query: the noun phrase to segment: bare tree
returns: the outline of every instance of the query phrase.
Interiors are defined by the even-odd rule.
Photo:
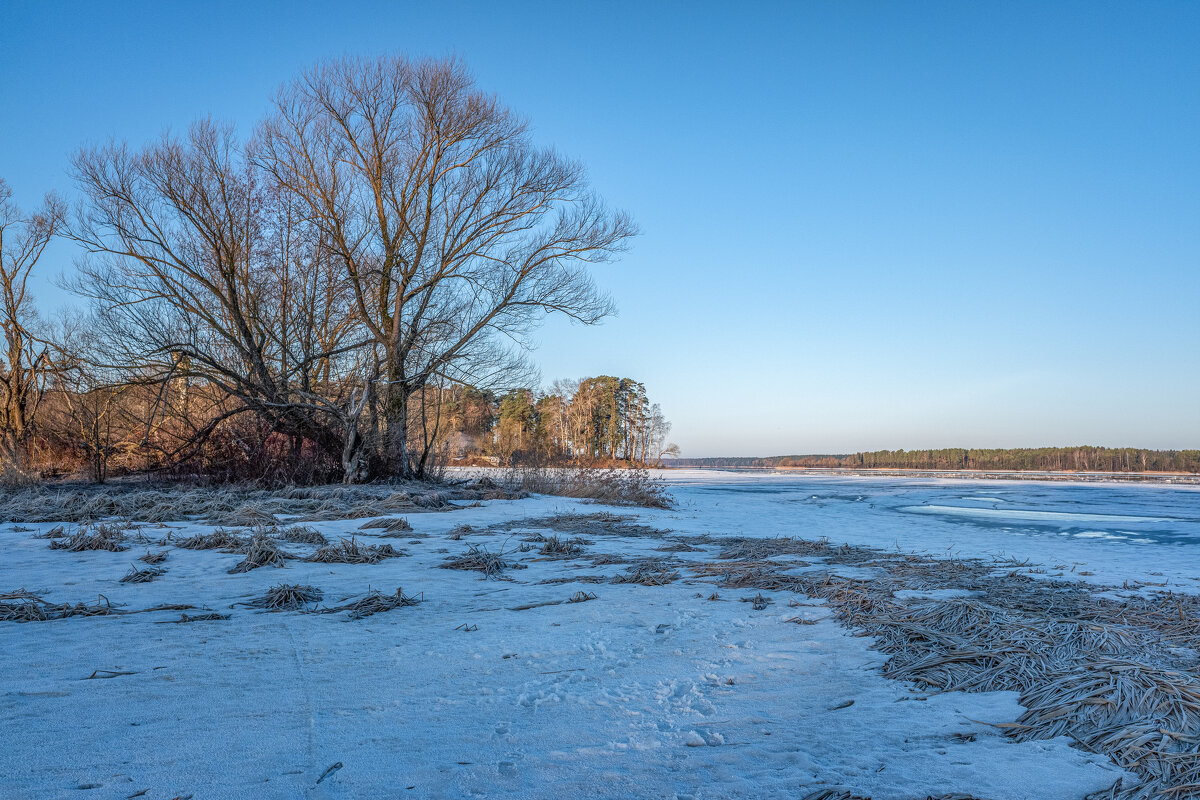
[[[4,334],[3,363],[0,368],[0,449],[7,465],[21,471],[26,469],[37,408],[45,392],[50,359],[48,345],[30,330],[37,317],[28,288],[28,278],[51,240],[60,230],[64,217],[63,206],[54,196],[47,196],[41,209],[26,217],[11,200],[12,193],[7,183],[0,178],[0,326]]]
[[[82,150],[74,159],[74,175],[86,199],[69,232],[90,254],[72,288],[93,301],[98,345],[92,356],[99,366],[123,368],[133,381],[170,387],[182,378],[184,391],[197,382],[210,386],[238,402],[224,405],[196,427],[174,455],[181,456],[203,443],[226,420],[249,411],[262,417],[282,435],[313,442],[333,458],[340,458],[353,404],[346,394],[359,365],[354,361],[365,339],[356,336],[345,282],[329,268],[316,229],[306,224],[293,197],[263,187],[256,170],[230,129],[202,120],[182,140],[167,137],[137,153],[120,144]]]
[[[533,144],[527,124],[495,98],[480,91],[463,65],[453,60],[412,60],[390,55],[376,60],[343,59],[322,64],[278,92],[275,115],[261,127],[257,159],[279,185],[301,200],[352,291],[355,317],[381,352],[382,452],[387,471],[402,478],[421,474],[422,466],[410,449],[409,401],[436,377],[482,387],[513,381],[513,370],[522,370],[530,333],[547,313],[559,312],[588,325],[612,312],[611,300],[596,288],[586,266],[613,258],[637,231],[628,216],[608,210],[588,185],[582,166]]]

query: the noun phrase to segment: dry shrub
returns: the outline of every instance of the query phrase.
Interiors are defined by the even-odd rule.
[[[305,560],[310,562],[325,563],[375,564],[386,558],[400,557],[408,554],[393,548],[390,544],[365,546],[360,546],[352,536],[350,539],[343,539],[337,544],[322,547]]]
[[[116,552],[124,551],[129,548],[123,544],[126,538],[124,532],[115,526],[103,523],[90,530],[86,527],[81,528],[75,533],[65,539],[55,538],[49,545],[50,549],[63,550],[74,552],[97,550]]]

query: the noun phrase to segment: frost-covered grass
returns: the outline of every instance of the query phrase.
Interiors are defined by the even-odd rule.
[[[1185,750],[1198,716],[1191,682],[1197,600],[1182,577],[1198,572],[1182,521],[1171,536],[1124,520],[1107,540],[1046,528],[1015,530],[897,509],[926,502],[949,506],[958,487],[926,482],[781,484],[699,476],[679,481],[675,509],[615,509],[541,496],[421,515],[407,507],[363,516],[407,519],[413,530],[403,558],[313,560],[329,540],[361,553],[408,534],[350,516],[306,523],[315,534],[288,535],[314,509],[256,499],[281,524],[236,525],[218,547],[188,550],[181,543],[216,533],[206,513],[136,531],[146,547],[170,554],[154,581],[121,583],[136,553],[51,549],[41,536],[62,519],[0,526],[0,654],[0,796],[195,797],[691,797],[730,798],[877,797],[1080,798],[1124,778],[1125,787],[1186,778]],[[1069,496],[1080,513],[1178,519],[1196,496],[1115,495]],[[290,555],[279,567],[229,573],[258,545]],[[1007,485],[1009,504],[1054,510],[1055,501]],[[1154,564],[1149,547],[1170,548],[1169,567]],[[1183,738],[1147,738],[1155,725]],[[456,559],[485,568],[440,569]]]

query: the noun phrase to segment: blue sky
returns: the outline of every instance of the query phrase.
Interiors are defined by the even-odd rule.
[[[114,137],[138,143],[207,114],[250,130],[279,84],[322,57],[389,51],[462,56],[484,87],[532,120],[538,139],[582,160],[608,202],[631,211],[644,231],[627,257],[597,273],[620,307],[619,316],[594,329],[551,321],[536,356],[546,379],[617,373],[642,380],[670,417],[685,456],[751,455],[951,446],[1031,446],[1084,443],[1172,448],[1200,445],[1200,3],[843,2],[813,3],[31,3],[0,4],[0,171],[27,207],[49,190],[72,194],[66,165],[77,146]],[[74,250],[63,245],[45,263],[39,299],[48,310],[71,303],[48,279],[71,269]]]

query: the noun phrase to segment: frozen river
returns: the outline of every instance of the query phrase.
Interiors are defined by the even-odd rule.
[[[1148,583],[1170,582],[1170,586],[1194,592],[1200,582],[1200,534],[1200,491],[1195,487],[1105,483],[807,475],[780,473],[670,470],[663,473],[679,506],[671,513],[677,527],[720,534],[788,535],[888,548],[970,556],[1008,555],[1074,574],[1096,581],[1119,584],[1128,579]]]

